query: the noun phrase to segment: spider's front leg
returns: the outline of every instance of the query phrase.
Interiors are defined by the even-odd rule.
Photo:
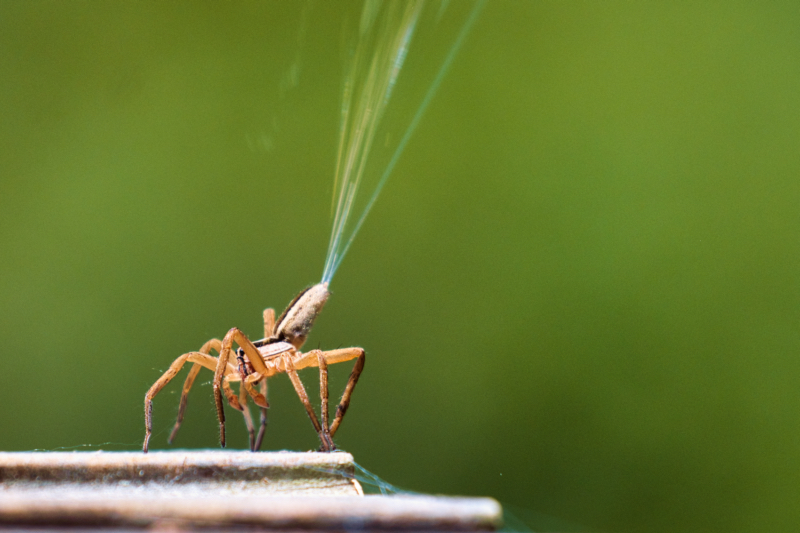
[[[205,353],[197,352],[190,352],[180,356],[171,364],[169,368],[151,387],[146,394],[145,399],[145,424],[146,430],[143,448],[145,454],[148,450],[149,440],[152,434],[152,403],[154,398],[177,374],[187,362],[192,362],[213,370],[219,370],[222,375],[229,374],[235,370],[230,367],[219,365],[219,360]]]
[[[267,417],[267,408],[261,407],[260,410],[260,425],[253,451],[259,451],[264,437],[268,420]],[[266,400],[267,392],[267,381],[265,377],[260,383],[260,393]]]
[[[250,413],[250,410],[247,404],[247,398],[248,394],[243,382],[241,381],[239,391],[239,402],[244,418],[246,427],[249,437],[249,441],[250,451],[254,451],[255,439],[255,431],[252,417]]]
[[[257,373],[253,373],[241,380],[239,392],[239,401],[249,436],[250,451],[258,451],[264,436],[267,420],[267,408],[269,407],[266,397],[267,387],[266,378]],[[247,402],[248,395],[254,400],[261,413],[258,434],[256,437],[254,425]],[[259,389],[254,388],[256,384],[260,385]],[[223,379],[223,387],[227,381]]]
[[[183,386],[177,419],[168,439],[168,445],[172,443],[183,421],[188,400],[188,394],[199,372],[203,365],[199,363],[194,363],[188,374]],[[218,339],[212,339],[203,344],[199,352],[210,355],[212,349],[219,353],[221,348],[221,341]]]

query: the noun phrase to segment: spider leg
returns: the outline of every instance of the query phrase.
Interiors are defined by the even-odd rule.
[[[245,378],[242,382],[247,392],[253,399],[256,404],[257,405],[262,408],[269,408],[269,405],[264,394],[255,389],[254,383],[266,379],[259,373],[254,373]]]
[[[275,312],[273,308],[268,308],[263,311],[264,327],[264,339],[271,337],[273,335],[275,323]]]
[[[185,410],[188,402],[188,394],[197,376],[202,365],[199,363],[194,363],[184,383],[182,391],[177,419],[168,439],[168,444],[172,444],[173,441],[182,423],[185,414]],[[210,350],[213,349],[219,353],[221,346],[221,341],[218,339],[211,339],[204,344],[199,351],[205,354],[210,354]]]
[[[202,366],[202,365],[195,363],[190,370],[184,383],[181,395],[177,419],[168,439],[168,444],[172,444],[173,441],[183,421],[188,400],[188,394]]]
[[[343,348],[340,349],[321,352],[327,365],[348,361],[353,359],[357,359],[350,376],[346,387],[336,411],[335,417],[329,429],[330,439],[334,436],[348,408],[353,391],[363,369],[365,361],[365,351],[361,348]],[[319,366],[319,356],[313,350],[301,355],[293,361],[294,368],[299,369],[315,366]]]
[[[329,393],[328,382],[328,376],[327,363],[323,354],[321,351],[317,351],[320,376],[321,415],[321,419],[323,431],[327,432],[328,430],[329,417],[328,410],[328,397]]]
[[[256,438],[255,446],[253,451],[258,451],[261,446],[265,432],[267,424],[267,408],[261,407],[260,410],[260,425],[258,434]],[[260,383],[260,391],[263,397],[266,399],[267,393],[267,380],[265,377]]]
[[[357,358],[365,351],[361,348],[350,347],[332,350],[322,352],[328,365],[349,361]],[[318,367],[318,357],[315,349],[306,353],[300,354],[293,361],[295,370],[298,370],[310,367]]]
[[[263,375],[267,373],[267,368],[257,349],[241,330],[237,328],[231,328],[223,339],[213,381],[214,398],[220,427],[220,445],[225,448],[225,417],[222,399],[223,385],[223,378],[228,367],[228,362],[230,358],[233,344],[235,342],[244,350],[255,371]]]
[[[230,373],[225,375],[222,382],[222,386],[223,392],[228,402],[233,408],[242,412],[243,408],[241,405],[237,396],[233,391],[230,386],[230,379],[239,377],[232,373]]]
[[[290,354],[283,355],[285,370],[291,381],[300,399],[304,406],[311,421],[321,440],[323,451],[331,451],[333,448],[333,444],[329,436],[327,431],[323,431],[319,421],[310,402],[304,387],[294,367]]]
[[[205,353],[197,352],[190,352],[180,356],[171,364],[169,368],[151,387],[146,394],[145,399],[145,423],[146,431],[143,446],[144,454],[148,451],[149,440],[152,434],[152,403],[153,399],[177,374],[180,371],[187,361],[197,363],[210,369],[215,369],[223,373],[234,371],[226,366],[220,366],[218,359]]]
[[[253,373],[243,380],[242,383],[246,391],[253,399],[256,404],[260,409],[260,425],[258,435],[255,440],[252,451],[256,451],[259,449],[264,436],[267,422],[267,411],[269,404],[266,398],[267,394],[267,378],[259,373]],[[254,383],[259,383],[259,390],[255,390]]]
[[[245,423],[249,436],[249,443],[250,451],[254,451],[255,437],[255,432],[252,417],[248,406],[247,405],[247,393],[243,380],[240,384],[239,395],[239,401],[242,408],[242,411]]]
[[[365,364],[365,351],[360,348],[351,348],[353,354],[358,353],[356,363],[355,363],[344,392],[338,405],[336,410],[336,414],[333,422],[330,427],[330,438],[334,436],[349,406],[352,394]]]
[[[327,442],[331,443],[331,450],[335,449],[328,427],[329,421],[329,414],[328,410],[329,397],[328,374],[327,363],[323,352],[319,350],[313,350],[310,353],[316,352],[319,369],[320,379],[321,414],[321,422],[323,437],[323,443]]]

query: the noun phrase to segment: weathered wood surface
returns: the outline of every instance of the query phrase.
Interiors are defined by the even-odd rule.
[[[176,451],[143,453],[137,452],[0,452],[0,496],[15,493],[50,492],[78,497],[97,495],[111,497],[117,494],[126,497],[137,494],[182,497],[202,496],[211,492],[232,495],[360,495],[361,489],[354,477],[353,456],[344,452],[324,453],[280,452],[264,453],[215,451]]]
[[[0,526],[123,528],[167,528],[177,530],[201,528],[238,528],[322,530],[366,529],[475,531],[497,529],[502,511],[499,504],[490,498],[460,498],[404,495],[400,496],[365,496],[354,476],[353,457],[346,453],[305,453],[283,452],[262,453],[211,451],[171,451],[146,454],[135,452],[75,452],[0,453]]]

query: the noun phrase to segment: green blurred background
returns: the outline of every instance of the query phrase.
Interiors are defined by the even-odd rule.
[[[337,441],[363,466],[397,486],[422,492],[495,496],[533,529],[629,531],[787,531],[800,524],[800,202],[800,13],[797,3],[490,2],[485,8],[332,285],[333,294],[307,346],[364,346],[369,359]],[[264,306],[283,308],[300,289],[319,280],[327,247],[342,84],[343,28],[358,17],[359,4],[248,2],[3,2],[0,6],[0,331],[4,349],[0,386],[0,450],[24,450],[89,445],[82,449],[139,449],[143,435],[142,396],[175,357],[236,326],[258,338]],[[272,379],[266,449],[311,449],[317,438],[287,379]],[[427,50],[451,41],[458,27],[443,28],[411,48],[388,127],[402,131],[428,78]],[[208,371],[193,392],[176,447],[203,448],[219,444]],[[179,379],[156,398],[154,448],[163,448],[177,412]],[[229,446],[246,447],[244,424],[230,412]],[[333,391],[341,391],[350,365],[337,365]]]

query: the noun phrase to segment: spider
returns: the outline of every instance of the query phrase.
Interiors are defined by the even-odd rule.
[[[332,451],[336,449],[332,440],[348,408],[352,394],[365,363],[364,349],[355,347],[324,351],[317,349],[304,353],[300,351],[316,318],[330,295],[327,281],[306,289],[296,296],[276,321],[274,309],[269,308],[264,311],[264,338],[253,343],[237,328],[231,328],[222,340],[212,339],[205,343],[198,352],[189,352],[178,357],[148,391],[145,397],[145,435],[143,451],[147,453],[152,430],[152,402],[157,393],[172,380],[187,362],[194,363],[183,385],[177,420],[168,440],[170,444],[182,423],[189,392],[201,368],[205,367],[214,371],[213,386],[214,396],[219,423],[221,447],[225,447],[225,419],[222,394],[232,407],[243,413],[250,438],[250,450],[255,451],[260,448],[266,425],[266,410],[269,406],[266,397],[266,379],[280,373],[287,373],[321,440],[321,451]],[[332,422],[329,427],[327,365],[352,360],[357,358]],[[320,374],[321,424],[312,406],[296,370],[318,366]],[[248,394],[261,410],[260,427],[257,437],[246,401]],[[240,382],[238,398],[230,386],[231,382]],[[218,352],[218,358],[209,354],[212,349]],[[235,342],[239,348],[234,352],[232,347]],[[234,365],[232,358],[239,364]]]

